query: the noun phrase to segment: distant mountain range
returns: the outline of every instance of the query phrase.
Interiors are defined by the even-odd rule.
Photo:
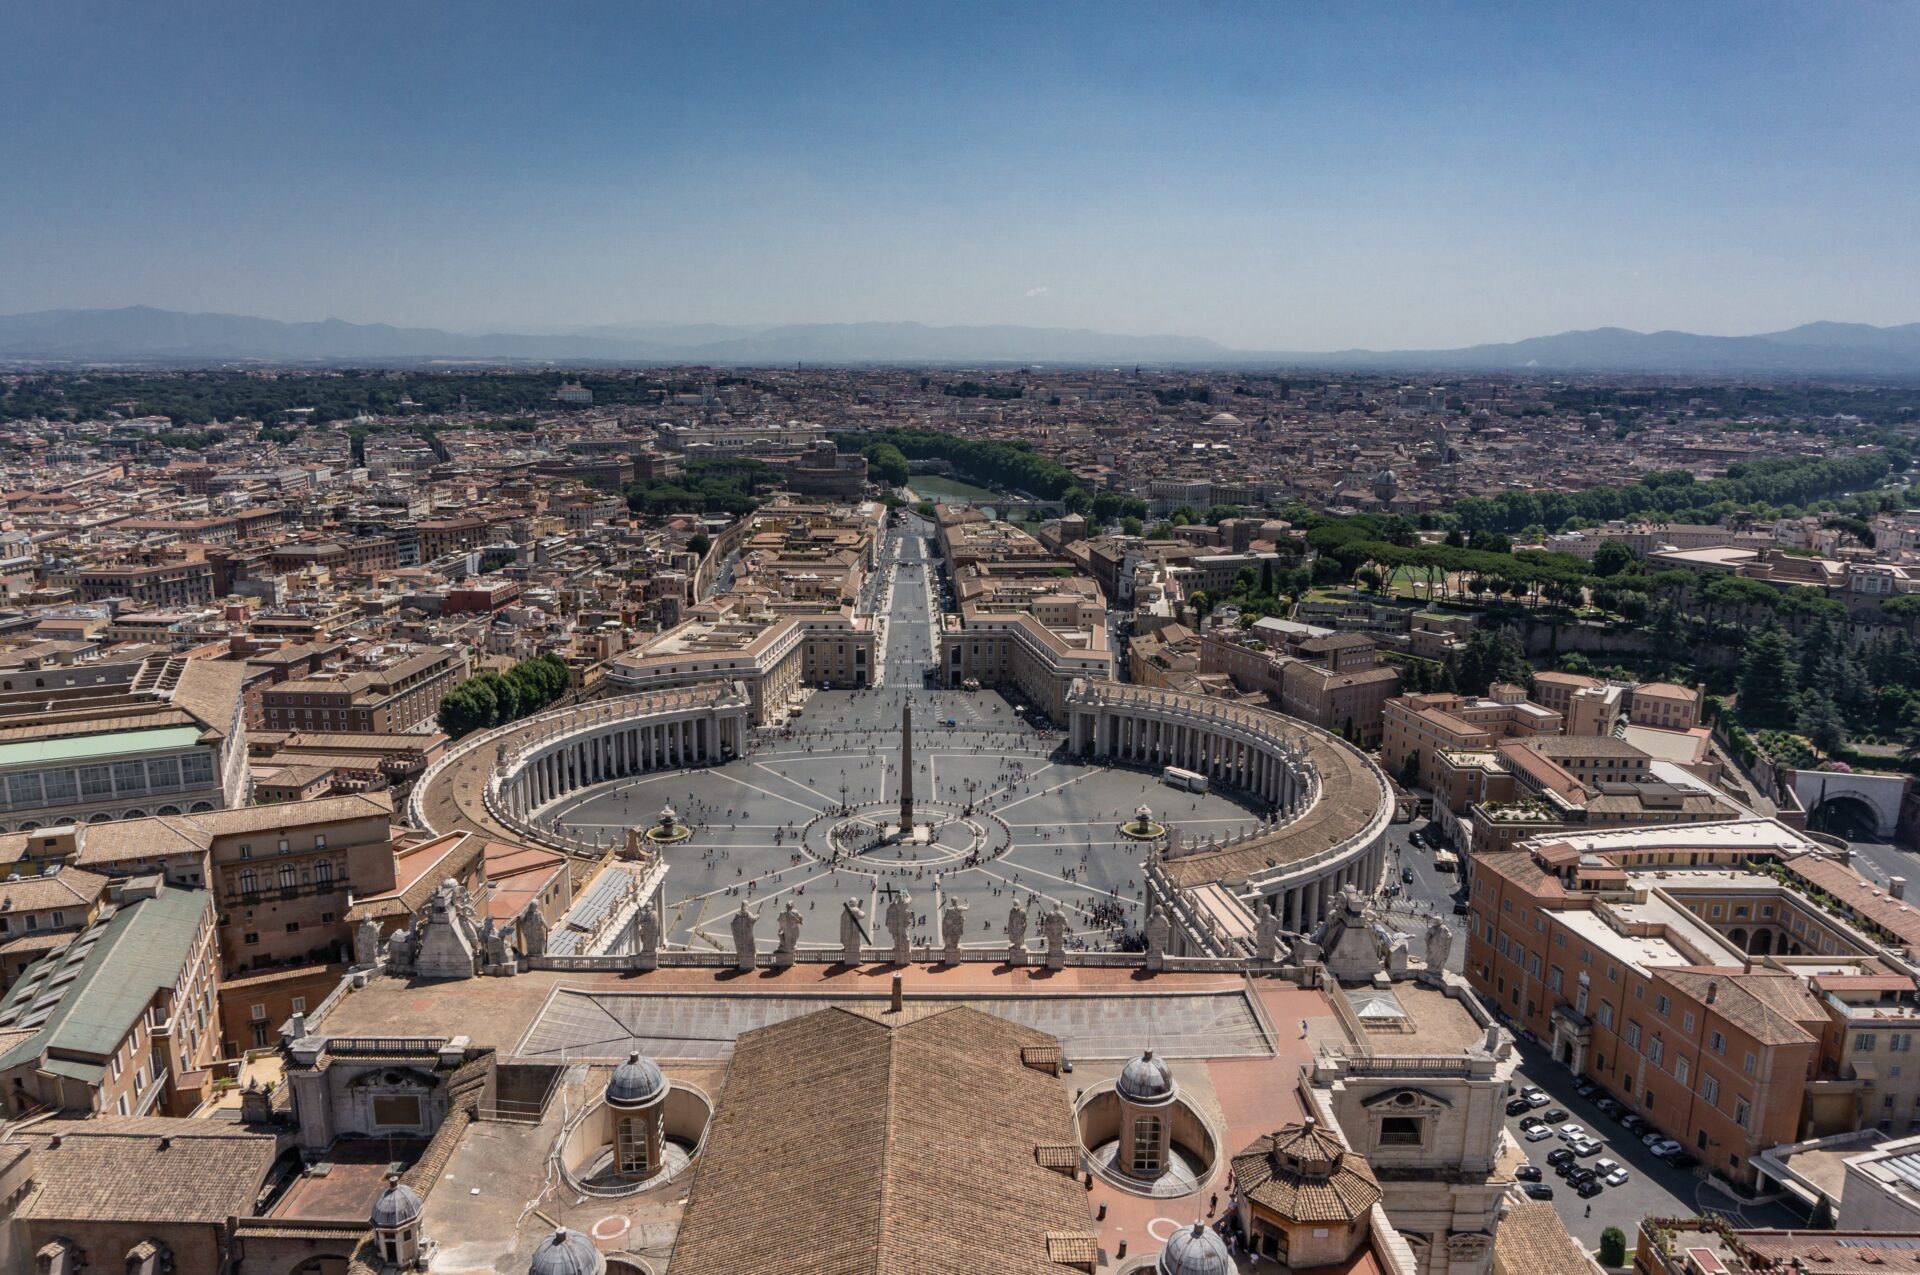
[[[1774,333],[1734,337],[1603,328],[1446,350],[1291,352],[1236,350],[1200,337],[1115,335],[1088,330],[1013,326],[931,326],[910,322],[760,326],[643,324],[607,325],[558,332],[473,334],[336,321],[294,323],[227,314],[192,314],[140,306],[109,310],[54,310],[0,317],[0,361],[19,363],[223,364],[260,363],[380,364],[424,362],[718,364],[1127,364],[1503,372],[1553,371],[1818,376],[1920,377],[1920,323],[1885,327],[1821,321]]]

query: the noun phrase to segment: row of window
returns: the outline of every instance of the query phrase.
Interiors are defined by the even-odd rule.
[[[5,804],[18,809],[68,804],[77,800],[130,796],[208,784],[214,781],[214,757],[209,751],[198,751],[182,755],[75,767],[57,767],[7,775],[4,787]]]

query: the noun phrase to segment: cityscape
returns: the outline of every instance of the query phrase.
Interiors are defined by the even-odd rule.
[[[0,1275],[1887,1275],[1920,1247],[1920,319],[1906,128],[1841,99],[1835,81],[1920,109],[1914,11],[1798,5],[1546,14],[1464,3],[1415,12],[1237,7],[946,11],[594,5],[555,15],[492,4],[249,14],[199,3],[92,29],[69,13],[0,13],[23,74],[0,90],[21,187],[0,210],[0,894]]]

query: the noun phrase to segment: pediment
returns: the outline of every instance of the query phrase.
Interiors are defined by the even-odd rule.
[[[1453,1103],[1425,1090],[1411,1087],[1402,1087],[1383,1091],[1363,1099],[1361,1105],[1375,1114],[1414,1114],[1451,1110]]]

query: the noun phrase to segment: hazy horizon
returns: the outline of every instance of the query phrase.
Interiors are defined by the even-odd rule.
[[[1441,349],[1605,326],[1747,336],[1821,319],[1887,325],[1920,321],[1920,245],[1910,231],[1920,172],[1909,124],[1920,112],[1920,6],[1807,4],[1294,6],[979,5],[931,10],[842,5],[589,6],[563,11],[486,4],[123,7],[80,3],[0,12],[12,69],[1,83],[0,312],[128,306],[493,332],[573,331],[598,325],[855,323],[1006,324],[1209,338],[1236,350]]]

